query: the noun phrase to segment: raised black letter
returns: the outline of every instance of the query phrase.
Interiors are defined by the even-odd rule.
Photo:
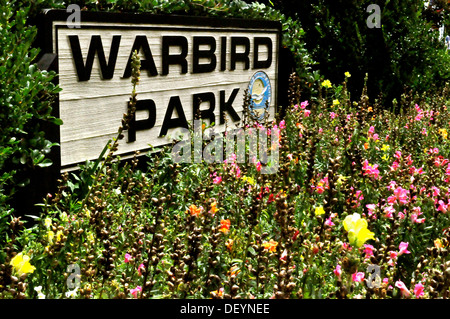
[[[188,129],[188,125],[182,106],[179,96],[171,96],[168,107],[165,116],[161,130],[159,135],[160,137],[165,136],[170,128],[183,127]],[[172,118],[172,115],[175,108],[179,117],[177,118]]]
[[[215,54],[216,46],[216,41],[214,37],[210,36],[198,36],[193,38],[193,68],[192,73],[203,73],[212,72],[215,68],[217,63],[217,59]],[[200,64],[199,62],[201,58],[209,59],[210,62],[205,64]],[[204,50],[200,50],[200,45],[208,45],[210,49]]]
[[[227,42],[227,38],[225,37],[221,37],[221,56],[220,69],[221,71],[225,71],[226,69],[226,56]]]
[[[255,37],[254,40],[254,55],[253,68],[255,69],[268,68],[271,66],[272,62],[272,42],[271,38],[265,37]],[[264,44],[267,48],[267,59],[262,61],[259,60],[259,46],[260,46]]]
[[[182,36],[163,36],[162,43],[162,75],[167,75],[169,72],[169,65],[175,64],[181,66],[181,74],[187,73],[188,65],[186,58],[188,51],[188,42],[186,38]],[[169,50],[171,46],[176,46],[180,47],[181,51],[179,54],[169,54]]]
[[[119,48],[121,37],[120,35],[113,36],[108,62],[106,60],[102,43],[101,36],[99,35],[92,35],[86,60],[86,64],[84,64],[79,39],[77,35],[69,35],[69,39],[75,65],[79,81],[88,81],[90,78],[95,55],[97,53],[100,64],[102,79],[111,79],[113,76]]]
[[[155,124],[156,120],[156,107],[154,101],[150,99],[145,100],[138,100],[136,103],[136,110],[131,121],[129,125],[128,132],[128,143],[136,141],[136,131],[141,130],[145,130],[153,128]],[[147,110],[149,114],[148,118],[144,120],[140,120],[136,121],[136,111]]]
[[[142,49],[143,52],[146,59],[141,61],[141,70],[148,70],[149,76],[154,76],[158,75],[158,74],[148,42],[147,37],[142,35],[136,37],[133,46],[131,50],[129,58],[122,78],[129,78],[131,75],[131,65],[132,55],[135,50],[138,52]]]
[[[225,99],[225,92],[224,90],[220,91],[220,124],[224,124],[225,122],[225,117],[224,113],[227,112],[232,116],[233,121],[239,121],[240,119],[239,115],[237,114],[232,105],[235,99],[238,92],[239,92],[239,88],[235,88],[237,89],[234,89],[229,98],[226,102]]]
[[[249,59],[250,43],[249,39],[245,37],[232,37],[231,40],[231,53],[230,70],[235,70],[236,68],[236,62],[244,62],[244,70],[245,70],[249,69],[250,63]],[[244,52],[239,52],[241,53],[236,52],[237,48],[237,46],[244,46],[245,48]]]

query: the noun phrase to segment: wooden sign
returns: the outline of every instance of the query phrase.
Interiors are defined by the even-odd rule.
[[[75,28],[67,23],[68,12],[57,10],[48,10],[45,15],[45,52],[56,54],[58,83],[62,90],[59,95],[58,115],[64,123],[59,127],[60,167],[65,170],[85,161],[98,158],[107,141],[115,136],[127,107],[132,88],[131,81],[131,55],[134,50],[138,50],[141,61],[141,78],[137,88],[138,100],[134,129],[127,132],[116,153],[125,159],[137,150],[144,151],[149,149],[149,145],[158,146],[170,143],[178,128],[187,126],[198,112],[207,123],[215,122],[217,132],[225,130],[225,118],[231,124],[238,122],[242,119],[244,90],[248,89],[252,97],[253,112],[259,115],[266,102],[270,105],[269,111],[272,118],[275,113],[277,94],[278,57],[281,27],[278,22],[254,20],[226,19],[136,14],[81,12],[79,25]]]

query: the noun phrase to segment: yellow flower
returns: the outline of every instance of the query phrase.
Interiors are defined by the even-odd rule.
[[[388,154],[386,154],[382,156],[382,159],[386,161],[390,159],[389,158]]]
[[[44,224],[47,229],[50,228],[51,224],[52,226],[52,222],[51,218],[47,217],[46,219],[45,217]]]
[[[94,243],[95,242],[95,238],[92,232],[89,232],[87,236],[87,238],[90,243]]]
[[[444,139],[447,139],[447,136],[448,134],[446,129],[439,129],[439,133],[443,136]]]
[[[321,85],[326,88],[331,88],[332,86],[331,82],[328,80],[324,80]]]
[[[348,71],[346,72],[345,73],[345,77],[348,77],[346,78],[351,77],[351,75]]]
[[[254,185],[255,183],[253,178],[251,177],[243,176],[242,179],[251,185]]]
[[[336,183],[338,185],[340,185],[346,181],[349,177],[344,176],[339,174],[338,177],[338,179]]]
[[[381,150],[385,152],[389,150],[390,148],[390,146],[385,144],[383,144]]]
[[[340,104],[339,100],[335,99],[337,100],[333,100],[333,105],[339,105]]]
[[[348,233],[348,238],[351,244],[358,246],[356,247],[361,247],[366,241],[370,239],[374,239],[374,233],[369,231],[367,228],[368,224],[366,220],[361,218],[359,213],[355,213],[346,217],[343,222],[344,228]]]
[[[64,233],[60,230],[58,230],[58,232],[56,234],[56,239],[57,243],[59,241],[61,241],[63,234]]]
[[[323,215],[325,212],[323,207],[321,205],[320,207],[316,207],[315,210],[315,214],[316,216]]]
[[[22,252],[18,254],[11,260],[10,265],[12,265],[19,276],[23,275],[24,274],[33,273],[36,268],[29,263],[30,257],[26,255],[25,256]]]
[[[47,239],[50,244],[54,243],[53,242],[54,235],[55,235],[53,231],[48,231],[47,234]]]

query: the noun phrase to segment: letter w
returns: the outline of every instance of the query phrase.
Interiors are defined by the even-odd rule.
[[[97,53],[100,65],[102,79],[111,79],[113,76],[119,48],[121,37],[120,35],[113,36],[108,62],[106,60],[102,43],[101,36],[99,35],[92,35],[90,43],[88,53],[86,60],[86,64],[84,64],[82,52],[81,51],[79,39],[77,35],[70,35],[69,39],[79,81],[88,81],[90,78],[95,55]]]

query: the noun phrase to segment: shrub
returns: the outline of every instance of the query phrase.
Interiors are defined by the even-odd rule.
[[[15,1],[7,2],[3,0],[0,4],[2,14],[0,18],[0,105],[1,109],[0,116],[0,210],[2,214],[0,218],[0,245],[5,244],[5,227],[9,220],[9,216],[13,211],[9,204],[16,191],[29,182],[29,171],[37,167],[45,167],[52,164],[47,156],[54,144],[46,139],[42,127],[43,122],[60,123],[57,119],[51,116],[51,103],[52,95],[58,91],[51,81],[55,74],[38,70],[34,62],[39,50],[31,47],[37,31],[35,27],[26,26],[28,7],[17,7]]]
[[[440,90],[450,78],[450,57],[445,51],[443,42],[438,40],[439,33],[431,31],[432,22],[428,21],[429,10],[425,10],[423,0],[367,1],[353,1],[341,0],[335,1],[317,0],[313,1],[275,0],[270,2],[283,13],[299,20],[304,30],[303,38],[312,57],[318,63],[316,67],[322,75],[337,83],[344,72],[349,71],[356,80],[348,85],[353,99],[358,99],[363,89],[364,77],[368,74],[367,86],[372,102],[380,96],[385,98],[385,107],[390,108],[394,98],[399,99],[404,92],[410,89],[420,92],[432,90],[437,86]],[[370,4],[378,4],[381,10],[381,28],[368,28],[366,22],[370,14],[366,10]],[[448,19],[450,11],[444,10],[438,19],[442,20]]]

